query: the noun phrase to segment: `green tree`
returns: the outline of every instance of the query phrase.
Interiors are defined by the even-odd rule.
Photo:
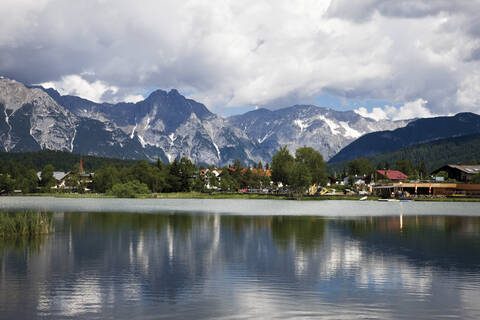
[[[230,173],[230,170],[226,167],[222,169],[222,172],[220,176],[220,188],[224,191],[232,191],[230,192],[236,191],[239,187],[239,186],[238,182],[234,179]]]
[[[364,158],[357,158],[355,159],[350,161],[349,164],[349,171],[350,175],[362,175],[369,176],[375,172],[375,169],[373,165],[368,159]]]
[[[428,173],[426,165],[424,161],[422,161],[419,169],[419,174],[421,179],[425,179],[428,175]]]
[[[169,192],[179,192],[181,189],[181,177],[180,179],[181,172],[179,163],[176,158],[174,161],[169,164],[168,170],[167,181],[168,187],[166,191]]]
[[[50,192],[52,187],[56,186],[56,180],[54,177],[54,167],[51,165],[47,165],[42,168],[41,173],[41,177],[40,184],[43,188],[44,192]]]
[[[328,180],[325,163],[321,154],[317,151],[310,147],[303,147],[297,149],[295,155],[295,160],[297,163],[304,164],[307,171],[309,171],[312,183],[322,184],[325,185]]]
[[[472,177],[471,183],[478,184],[480,184],[480,173]]]
[[[33,193],[37,191],[38,183],[38,177],[36,171],[33,169],[28,169],[25,173],[25,174],[20,180],[20,182],[18,186],[24,193]]]
[[[272,172],[272,181],[278,184],[280,182],[285,185],[291,184],[290,183],[291,172],[293,171],[295,160],[291,155],[288,150],[286,146],[280,148],[277,152],[272,158],[271,166]]]
[[[294,163],[293,168],[291,172],[289,180],[291,185],[296,191],[301,192],[305,191],[308,187],[312,185],[312,176],[309,168],[306,164],[297,162],[298,163]]]
[[[412,175],[413,173],[412,165],[408,159],[399,159],[398,161],[397,159],[395,166],[395,170],[401,171],[402,172],[408,176]]]
[[[101,169],[96,171],[93,180],[93,186],[95,191],[102,193],[104,193],[112,189],[113,185],[121,183],[120,176],[120,172],[118,168],[113,165],[105,165]]]
[[[390,169],[390,164],[387,160],[386,162],[385,160],[384,167],[383,169],[388,170]]]
[[[0,174],[0,191],[2,192],[6,192],[8,193],[14,190],[15,185],[15,181],[11,178],[9,174],[3,173],[5,174]]]
[[[195,175],[197,170],[197,168],[188,158],[182,157],[179,164],[180,173],[181,189],[180,191],[187,192],[192,191],[194,184]]]

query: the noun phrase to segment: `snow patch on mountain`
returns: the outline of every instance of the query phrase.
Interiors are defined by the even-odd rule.
[[[353,138],[357,138],[363,135],[364,133],[365,132],[360,132],[350,127],[348,123],[343,121],[340,121],[339,123],[342,128],[343,128],[345,133],[343,134],[347,137]],[[369,128],[368,126],[367,129]]]
[[[323,121],[329,126],[330,130],[333,135],[342,134],[337,130],[339,127],[339,125],[332,120],[327,118],[323,115],[318,115],[318,119],[322,120]]]

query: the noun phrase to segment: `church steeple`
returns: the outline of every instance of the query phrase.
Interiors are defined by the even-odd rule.
[[[83,161],[82,156],[80,156],[79,169],[80,174],[83,174],[84,172],[83,165]]]

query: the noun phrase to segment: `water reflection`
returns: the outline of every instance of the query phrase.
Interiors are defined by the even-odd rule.
[[[202,318],[282,317],[385,318],[431,318],[446,316],[474,319],[480,317],[480,218],[437,216],[428,217],[402,216],[327,219],[319,217],[265,216],[260,217],[246,216],[113,213],[60,213],[54,215],[55,233],[38,240],[40,245],[24,242],[11,246],[1,240],[0,313],[1,318],[64,317],[127,318],[131,317]],[[38,248],[34,250],[19,250],[22,246]]]

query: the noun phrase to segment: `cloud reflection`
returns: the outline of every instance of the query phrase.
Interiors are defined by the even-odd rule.
[[[3,246],[0,274],[0,313],[9,316],[24,317],[47,316],[51,318],[88,316],[93,314],[126,318],[136,315],[151,316],[162,314],[169,318],[254,317],[314,317],[335,315],[339,318],[363,317],[400,318],[407,317],[426,318],[437,315],[472,317],[479,314],[478,298],[480,255],[477,250],[480,243],[480,219],[471,217],[404,217],[401,230],[398,217],[383,217],[347,219],[325,219],[320,217],[187,215],[114,213],[67,213],[55,215],[56,233],[47,239],[39,252],[32,251],[25,254]]]

